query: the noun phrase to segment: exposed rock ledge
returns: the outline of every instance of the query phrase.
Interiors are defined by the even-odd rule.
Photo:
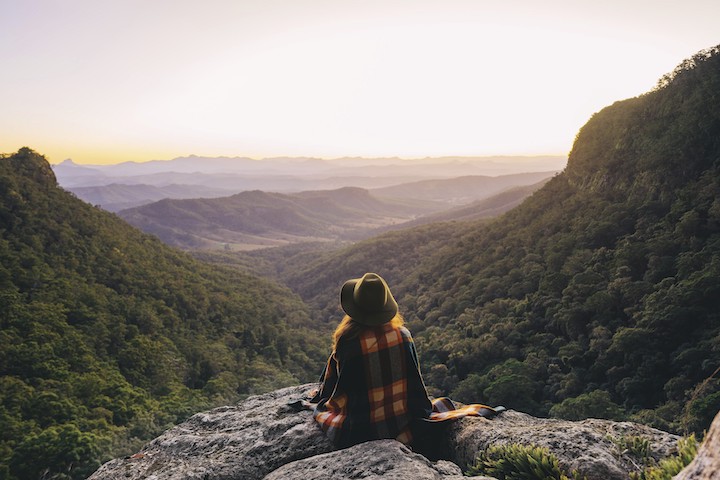
[[[452,423],[438,443],[449,446],[448,461],[432,462],[393,440],[368,442],[337,452],[312,420],[310,411],[294,412],[286,405],[289,400],[298,398],[315,385],[302,385],[252,397],[234,406],[223,407],[197,414],[149,443],[138,454],[108,462],[91,476],[89,480],[178,479],[257,479],[280,480],[302,478],[325,479],[359,478],[368,479],[392,478],[399,479],[461,479],[463,469],[473,462],[477,452],[489,445],[514,442],[547,446],[566,469],[577,469],[590,480],[627,480],[629,471],[637,470],[638,459],[629,452],[620,450],[612,438],[640,436],[650,439],[652,456],[658,459],[675,452],[678,437],[652,428],[632,423],[591,419],[578,422],[536,418],[519,412],[508,411],[491,420],[483,418],[466,418]]]

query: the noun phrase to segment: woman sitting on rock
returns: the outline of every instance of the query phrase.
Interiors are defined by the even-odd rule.
[[[481,405],[468,405],[457,409],[447,397],[430,401],[421,374],[413,340],[398,311],[398,306],[385,281],[376,273],[367,273],[361,278],[348,280],[341,288],[340,303],[346,315],[334,332],[332,352],[326,365],[319,390],[308,406],[314,411],[314,418],[335,445],[342,448],[369,440],[394,438],[403,443],[411,445],[428,431],[429,422],[436,422],[471,415],[492,416],[504,408],[495,409]]]

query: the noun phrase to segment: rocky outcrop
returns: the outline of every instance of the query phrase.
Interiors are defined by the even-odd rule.
[[[673,479],[675,480],[720,480],[720,413],[718,413],[715,418],[694,460]]]
[[[622,446],[635,436],[649,440],[649,456],[657,461],[676,452],[678,437],[656,429],[635,423],[593,419],[576,422],[556,419],[536,418],[520,412],[508,411],[490,420],[483,418],[466,418],[450,427],[448,444],[454,446],[451,450],[451,460],[464,467],[473,463],[477,453],[492,445],[512,443],[531,444],[546,447],[555,455],[566,470],[577,470],[590,479],[628,479],[628,472],[641,470],[642,458]]]
[[[283,389],[263,395],[251,397],[235,406],[228,406],[197,414],[152,441],[139,452],[127,458],[112,460],[104,465],[89,478],[93,480],[161,479],[166,480],[195,479],[259,479],[281,466],[296,460],[310,457],[331,451],[333,446],[314,424],[309,411],[295,412],[286,405],[291,399],[300,398],[311,385]]]
[[[513,442],[545,446],[556,456],[565,470],[576,469],[590,480],[627,480],[629,471],[640,470],[640,462],[630,450],[621,447],[624,438],[643,437],[649,441],[650,455],[657,459],[670,455],[676,447],[677,436],[637,424],[593,419],[579,422],[535,418],[519,412],[508,411],[493,419],[467,418],[448,424],[434,435],[432,448],[423,457],[393,439],[368,442],[343,450],[335,450],[313,421],[309,411],[295,412],[287,403],[306,395],[314,385],[302,385],[252,397],[238,404],[197,414],[152,441],[134,455],[108,462],[91,476],[89,480],[190,479],[252,479],[285,480],[300,478],[327,479],[357,478],[372,479],[386,478],[403,479],[461,479],[463,470],[473,463],[477,452],[488,446]],[[427,457],[444,457],[444,460],[430,461]]]
[[[448,461],[431,462],[425,457],[410,450],[402,444],[394,440],[380,440],[357,445],[338,452],[333,452],[293,462],[278,469],[266,476],[264,480],[283,480],[306,479],[321,480],[354,479],[361,478],[367,480],[386,479],[391,478],[397,480],[463,480],[462,471],[458,465]]]

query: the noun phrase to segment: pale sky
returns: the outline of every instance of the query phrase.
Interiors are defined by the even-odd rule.
[[[79,163],[109,163],[172,158],[185,155],[270,157],[275,156],[395,156],[399,157],[568,154],[577,131],[593,113],[617,100],[636,96],[653,88],[659,78],[695,52],[720,43],[720,0],[503,0],[333,0],[0,0],[0,152],[10,153],[26,145],[46,155],[52,164],[70,158]]]

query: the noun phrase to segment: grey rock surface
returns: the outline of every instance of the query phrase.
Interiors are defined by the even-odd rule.
[[[278,469],[266,476],[264,480],[285,480],[308,479],[318,480],[357,479],[373,480],[377,479],[416,480],[460,480],[464,479],[460,467],[448,461],[431,462],[423,456],[413,452],[396,440],[379,440],[364,443],[345,449],[293,462]]]
[[[329,479],[381,478],[410,479],[461,479],[463,470],[473,463],[479,451],[491,445],[518,443],[544,446],[557,456],[562,467],[568,470],[576,469],[590,480],[627,480],[628,472],[641,470],[642,461],[620,447],[621,439],[639,436],[650,440],[650,455],[658,460],[675,452],[678,436],[633,423],[591,419],[578,422],[539,418],[513,411],[507,411],[493,419],[465,418],[440,427],[431,437],[429,452],[445,459],[433,462],[393,440],[382,440],[360,444],[344,450],[335,450],[313,420],[310,411],[295,412],[287,403],[304,396],[317,385],[309,384],[288,388],[249,398],[238,404],[197,414],[150,442],[139,452],[129,457],[108,462],[91,476],[89,480],[167,480],[194,479],[215,480],[292,479],[296,478]],[[713,477],[686,477],[704,479]]]
[[[623,438],[640,437],[650,440],[650,456],[657,460],[669,456],[676,451],[678,436],[649,427],[634,423],[595,419],[576,421],[537,418],[520,412],[508,411],[491,420],[483,418],[466,418],[454,423],[449,429],[447,442],[452,445],[451,460],[464,468],[472,464],[478,452],[490,446],[512,443],[531,444],[545,447],[558,458],[560,464],[566,471],[577,470],[589,480],[627,480],[629,472],[642,470],[642,460],[631,452],[620,447]]]
[[[701,446],[695,459],[684,469],[679,474],[674,477],[674,480],[720,480],[720,411],[714,419],[708,432]]]
[[[112,460],[104,465],[89,478],[93,480],[112,480],[155,479],[159,480],[200,479],[259,479],[276,468],[293,461],[331,451],[334,447],[314,423],[309,411],[295,412],[286,405],[292,399],[299,398],[316,385],[312,384],[278,390],[264,395],[250,397],[237,405],[224,407],[197,414],[153,440],[139,452],[129,458]]]

